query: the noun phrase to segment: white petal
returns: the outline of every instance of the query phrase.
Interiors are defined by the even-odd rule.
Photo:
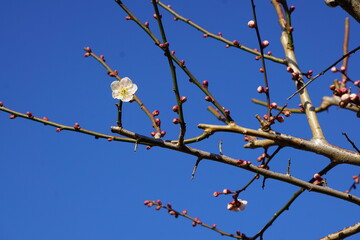
[[[113,91],[119,90],[120,88],[120,82],[118,81],[113,81],[110,86]]]
[[[133,95],[125,95],[121,96],[120,100],[121,98],[121,101],[126,102],[128,102],[133,99]]]
[[[131,79],[127,77],[123,77],[125,78],[122,78],[120,82],[124,87],[127,86],[131,85],[132,83]]]
[[[138,88],[136,84],[133,84],[128,88],[127,89],[130,94],[134,94],[137,90]]]

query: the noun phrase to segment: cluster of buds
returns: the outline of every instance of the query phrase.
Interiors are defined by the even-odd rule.
[[[84,57],[89,57],[90,56],[92,51],[90,47],[84,47],[84,49],[86,52],[84,55]]]
[[[316,173],[316,175],[315,173],[313,177],[315,180],[313,183],[313,184],[321,186],[323,185],[324,181],[320,174],[318,173]]]
[[[269,91],[268,87],[263,88],[265,87],[261,86],[260,86],[257,88],[257,92],[260,93],[267,93]]]
[[[222,194],[226,195],[234,193],[230,190],[228,189],[223,189],[223,191],[221,192],[215,191],[213,194],[214,197],[217,197]]]
[[[331,85],[330,88],[333,92],[334,95],[339,96],[341,101],[339,102],[339,106],[343,108],[347,106],[350,103],[356,104],[356,105],[360,106],[360,94],[352,93],[346,88],[336,88],[335,85]]]

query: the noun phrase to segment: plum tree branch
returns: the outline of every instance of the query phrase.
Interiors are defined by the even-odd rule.
[[[275,172],[259,167],[252,165],[250,162],[232,158],[227,156],[208,152],[198,149],[187,146],[180,146],[171,142],[158,139],[149,138],[149,137],[138,134],[116,126],[111,127],[111,132],[134,139],[138,143],[140,144],[156,146],[181,152],[195,156],[198,158],[206,159],[230,165],[250,171],[264,176],[268,178],[274,179],[307,189],[307,190],[321,193],[341,199],[360,205],[360,198],[350,194],[348,194],[326,187],[319,186],[293,177],[288,175]]]
[[[228,132],[239,133],[244,135],[248,135],[272,140],[279,146],[286,146],[315,153],[324,156],[328,158],[333,162],[338,164],[343,163],[355,165],[360,166],[360,154],[356,152],[341,148],[333,145],[324,140],[314,139],[308,140],[272,131],[266,132],[260,130],[256,130],[243,127],[233,123],[226,125],[221,125],[199,124],[198,127],[210,133],[221,132]]]

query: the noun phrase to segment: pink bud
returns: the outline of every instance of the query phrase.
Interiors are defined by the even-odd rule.
[[[205,99],[206,101],[211,102],[213,101],[211,97],[210,96],[206,96]]]
[[[84,50],[89,53],[91,53],[91,48],[89,47],[84,47]]]
[[[251,28],[255,28],[256,26],[256,24],[254,20],[250,20],[248,23],[248,27]]]
[[[80,127],[79,123],[75,123],[73,127],[77,130],[81,128]]]
[[[223,36],[221,32],[217,32],[219,33],[217,35],[221,37]]]
[[[213,193],[214,198],[215,197],[218,197],[221,193],[216,191],[216,192]]]
[[[84,57],[88,57],[92,55],[88,52],[84,54]]]
[[[270,108],[274,109],[278,107],[277,103],[274,102],[270,104]]]
[[[269,45],[269,41],[268,40],[264,40],[261,45],[262,45],[263,48],[265,48]]]
[[[343,102],[348,103],[350,100],[350,94],[346,93],[344,94],[340,97]]]
[[[154,16],[153,17],[156,19],[158,19],[158,16],[160,20],[162,17],[161,13],[160,15],[157,15],[156,13],[152,15]]]
[[[281,123],[284,122],[284,117],[283,116],[279,116],[275,119]]]
[[[317,180],[322,180],[323,179],[319,173],[315,173],[317,174],[314,174],[313,178]]]
[[[146,28],[149,28],[149,22],[145,22],[145,24],[144,24]]]
[[[236,40],[234,40],[233,43],[235,46],[240,46],[239,42]]]
[[[353,93],[351,94],[350,95],[350,100],[356,102],[358,102],[360,98],[359,97],[357,94]]]
[[[180,102],[183,103],[187,101],[187,97],[186,96],[182,96],[180,99]]]
[[[33,117],[32,113],[30,112],[26,112],[26,115],[28,115],[28,117]]]
[[[153,116],[158,116],[160,114],[159,110],[154,110],[152,113]]]
[[[133,19],[129,16],[126,16],[125,18],[126,20],[130,20]]]
[[[62,129],[61,128],[57,128],[56,131],[56,132],[60,132]]]
[[[287,69],[287,72],[293,73],[294,71],[291,67],[287,67],[286,71]]]
[[[205,79],[202,83],[202,85],[206,88],[208,88],[208,81],[206,80]]]
[[[171,121],[175,124],[179,124],[180,123],[180,119],[176,118],[175,118]]]
[[[186,209],[181,212],[185,215],[187,214],[187,210]]]
[[[48,121],[48,119],[45,115],[42,119],[46,121]]]
[[[4,102],[0,101],[0,107],[3,107],[3,103]]]
[[[334,65],[331,69],[332,72],[334,73],[338,71],[338,70]]]
[[[228,194],[232,192],[228,189],[224,189],[223,192],[223,194]]]
[[[264,87],[262,86],[258,86],[257,91],[259,93],[263,93],[264,91]]]
[[[158,118],[155,119],[155,123],[159,128],[161,124],[161,120]]]
[[[181,66],[184,66],[185,62],[185,60],[181,60],[180,63]]]
[[[208,37],[208,34],[203,34],[204,39],[205,38]]]
[[[286,110],[282,112],[284,115],[284,116],[289,117],[291,116],[291,112],[287,110]]]
[[[345,72],[346,71],[346,67],[345,66],[341,66],[340,69],[341,72]]]
[[[178,108],[179,109],[178,105],[174,105],[172,108],[172,109],[174,112],[178,112]]]

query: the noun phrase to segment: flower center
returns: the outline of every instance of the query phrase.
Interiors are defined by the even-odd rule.
[[[125,88],[121,88],[120,93],[122,95],[127,95],[128,93],[127,89]]]

